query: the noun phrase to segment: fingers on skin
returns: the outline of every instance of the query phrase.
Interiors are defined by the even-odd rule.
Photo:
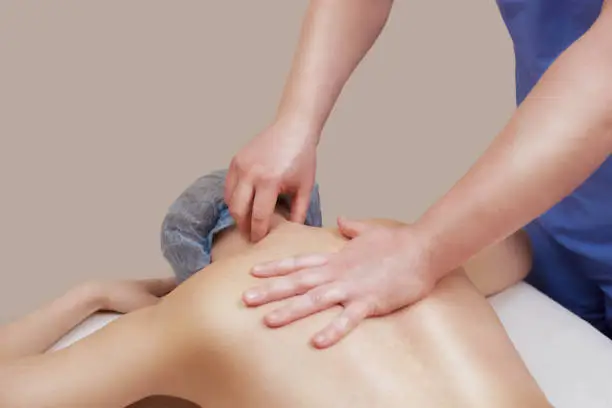
[[[261,286],[247,290],[243,295],[243,299],[246,305],[251,306],[259,306],[274,301],[282,300],[290,297],[303,294],[315,287],[325,284],[330,281],[329,273],[323,268],[315,268],[306,270],[290,275],[276,278]]]
[[[255,196],[253,201],[253,205],[251,221],[251,240],[256,242],[262,239],[268,232],[270,224],[270,220],[275,208],[278,195],[278,189],[276,185],[272,183],[264,183],[255,192]]]
[[[370,315],[370,308],[368,304],[364,302],[354,302],[347,305],[342,313],[337,317],[325,328],[314,336],[312,342],[315,347],[320,349],[329,347],[334,345],[349,334],[353,330],[365,319]]]
[[[271,327],[280,327],[288,324],[313,314],[327,309],[343,302],[346,300],[346,292],[343,288],[331,285],[326,285],[314,289],[296,298],[283,307],[272,312],[265,317],[266,324]]]
[[[305,222],[306,216],[310,202],[310,197],[312,186],[310,186],[307,188],[302,187],[297,193],[294,197],[292,202],[290,220],[294,222],[303,224]]]
[[[328,261],[328,254],[308,254],[284,259],[262,264],[256,265],[252,268],[251,273],[253,276],[260,277],[269,277],[284,276],[302,269],[320,267],[325,265]]]
[[[245,182],[240,182],[236,187],[229,204],[228,203],[230,213],[236,222],[238,226],[242,231],[246,231],[247,227],[247,219],[251,212],[251,205],[253,201],[254,190],[252,184]]]
[[[368,227],[366,223],[360,221],[354,220],[350,220],[343,217],[339,217],[337,221],[338,226],[341,233],[346,237],[351,239],[356,237],[360,235],[365,232]]]

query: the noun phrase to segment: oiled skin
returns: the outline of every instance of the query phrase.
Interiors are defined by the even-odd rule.
[[[254,263],[301,253],[339,250],[346,242],[333,231],[283,224],[272,232],[263,242],[235,257],[215,262],[173,293],[164,303],[168,319],[179,309],[191,311],[182,315],[182,324],[189,333],[185,338],[183,361],[191,362],[185,369],[186,397],[206,407],[295,408],[386,407],[531,407],[548,406],[542,394],[519,357],[489,304],[462,272],[458,271],[445,279],[426,300],[387,317],[368,320],[337,346],[323,351],[314,349],[307,343],[310,336],[325,325],[338,310],[334,309],[312,316],[281,329],[268,329],[261,324],[264,313],[279,305],[275,304],[248,310],[239,301],[242,291],[256,282],[247,272]]]
[[[257,281],[247,273],[252,264],[300,253],[338,251],[346,242],[336,231],[306,227],[281,221],[264,240],[252,247],[235,232],[226,233],[215,246],[212,264],[181,285],[156,306],[133,313],[116,320],[98,332],[59,352],[20,360],[0,369],[0,405],[15,408],[121,408],[150,395],[172,395],[192,401],[204,408],[314,408],[477,407],[548,407],[546,400],[515,350],[488,302],[460,270],[442,281],[429,297],[417,304],[384,318],[368,319],[341,343],[327,350],[314,350],[308,343],[309,338],[329,321],[338,308],[323,312],[280,329],[269,329],[262,324],[262,316],[277,304],[247,310],[240,301],[241,293]],[[504,256],[516,257],[513,252],[493,248],[482,260],[474,259],[468,271],[482,291],[498,290],[511,283],[487,282],[480,287],[479,273],[499,263],[505,266]]]

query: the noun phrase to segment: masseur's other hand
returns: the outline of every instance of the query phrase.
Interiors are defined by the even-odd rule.
[[[270,221],[279,193],[293,194],[291,221],[304,223],[315,178],[317,134],[311,131],[294,120],[281,118],[259,134],[237,153],[231,162],[225,185],[225,199],[231,215],[236,221],[238,228],[249,235],[252,241],[259,241],[269,232]]]
[[[128,280],[101,282],[91,282],[83,286],[82,290],[87,291],[92,294],[92,297],[98,300],[98,310],[112,311],[122,313],[128,313],[149,306],[155,305],[164,296],[173,290],[177,285],[175,278],[170,277],[168,278],[133,280]]]
[[[265,316],[265,323],[271,327],[280,327],[312,314],[341,304],[344,309],[330,324],[313,337],[314,346],[320,348],[328,347],[338,342],[367,317],[385,315],[419,300],[431,291],[437,280],[430,264],[426,245],[412,227],[391,227],[375,226],[357,221],[339,219],[338,223],[342,234],[352,239],[340,252],[333,254],[311,254],[255,266],[252,271],[253,275],[269,279],[263,284],[244,293],[243,300],[249,306],[256,306],[279,300],[293,297],[282,306]]]

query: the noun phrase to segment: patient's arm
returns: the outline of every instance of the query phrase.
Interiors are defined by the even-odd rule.
[[[172,368],[177,361],[172,334],[167,324],[160,324],[155,311],[159,298],[175,288],[174,278],[87,284],[71,291],[60,299],[3,329],[2,333],[10,338],[13,350],[8,359],[0,363],[0,407],[23,408],[43,407],[48,408],[120,408],[150,395],[174,393]],[[96,310],[111,310],[128,314],[110,323],[107,327],[68,347],[55,352],[40,354],[71,328]],[[155,403],[156,399],[150,399],[134,406],[148,407]],[[172,407],[183,407],[187,405],[173,401]]]
[[[99,309],[101,304],[101,300],[96,291],[90,290],[90,286],[80,286],[20,319],[1,327],[0,328],[0,362],[35,354],[43,353],[69,331],[87,317]]]
[[[155,317],[158,306],[146,307],[121,317],[95,333],[64,349],[58,351],[10,360],[0,365],[0,407],[21,408],[121,408],[150,395],[158,394],[172,395],[173,377],[172,367],[176,365],[176,351],[168,345],[173,344],[171,331]]]
[[[73,328],[96,311],[105,310],[127,313],[156,303],[159,296],[164,295],[174,288],[174,279],[148,279],[139,281],[93,282],[82,284],[44,306],[19,319],[0,328],[0,364],[4,361],[42,353],[48,349]]]

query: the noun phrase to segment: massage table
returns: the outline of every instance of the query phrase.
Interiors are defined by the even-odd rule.
[[[522,358],[554,408],[612,408],[612,342],[588,324],[525,282],[520,282],[501,293],[488,298]],[[121,315],[112,313],[97,313],[86,320],[61,339],[51,350],[57,350],[65,347],[96,331]]]

